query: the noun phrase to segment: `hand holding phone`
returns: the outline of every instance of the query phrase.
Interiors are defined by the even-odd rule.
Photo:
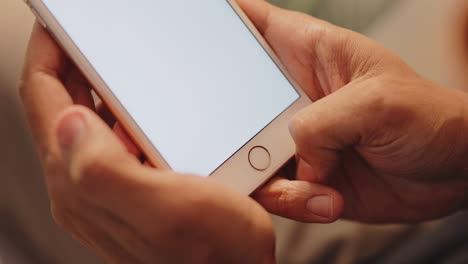
[[[152,258],[159,253],[170,262],[185,262],[179,258],[186,256],[195,263],[201,256],[190,250],[200,245],[200,240],[183,240],[191,236],[178,237],[162,231],[178,230],[185,227],[186,234],[201,232],[213,240],[204,241],[214,243],[217,256],[230,258],[232,254],[245,257],[242,261],[259,263],[258,259],[272,260],[273,241],[271,225],[264,211],[249,199],[210,179],[177,174],[169,171],[149,168],[138,163],[135,147],[128,143],[127,152],[107,125],[115,125],[115,119],[104,111],[90,112],[96,107],[90,92],[91,86],[43,29],[36,25],[29,48],[21,86],[21,93],[29,123],[43,164],[55,219],[78,239],[109,260],[118,259]],[[332,189],[311,183],[276,178],[254,195],[271,212],[302,221],[317,222],[333,222],[342,210],[339,196]],[[270,27],[269,41],[285,48],[279,54],[291,69],[297,69],[295,57],[290,51],[295,50],[306,56],[306,49],[300,49],[302,40],[294,43],[287,41],[291,36],[304,37],[294,33],[288,20]],[[60,151],[57,127],[67,126],[70,115],[83,117],[87,125],[84,140],[67,152]],[[272,7],[264,1],[247,0],[241,2],[261,32],[265,32],[268,24],[262,23]],[[336,213],[329,217],[320,216],[323,212],[312,213],[303,205],[312,197],[328,195],[334,199],[334,208],[327,211]],[[299,26],[302,17],[275,9],[271,17],[293,18]],[[305,80],[310,73],[310,68],[307,72],[291,71],[300,80]],[[307,85],[309,94],[320,94],[315,86]],[[62,143],[69,144],[72,137],[66,132]],[[131,143],[119,129],[120,141]],[[130,234],[127,227],[136,227]],[[152,237],[147,236],[155,233],[159,234]],[[180,245],[188,245],[186,250]],[[245,224],[253,226],[244,228]]]
[[[310,103],[309,98],[288,74],[277,57],[235,1],[206,0],[197,2],[191,1],[173,1],[157,2],[144,0],[136,1],[97,1],[88,0],[67,2],[52,0],[31,0],[30,4],[34,12],[69,55],[150,162],[158,168],[211,177],[248,195],[281,168],[294,154],[295,147],[288,130],[288,122],[297,111]]]
[[[156,169],[143,165],[121,142],[127,140],[124,134],[119,133],[120,139],[107,124],[112,123],[112,118],[101,117],[95,112],[89,85],[86,80],[70,62],[46,32],[37,24],[32,35],[21,86],[21,92],[29,122],[44,168],[54,220],[82,243],[108,262],[115,263],[227,263],[234,260],[240,263],[274,263],[274,237],[270,218],[264,209],[251,199],[213,180]],[[228,227],[219,223],[229,223]]]

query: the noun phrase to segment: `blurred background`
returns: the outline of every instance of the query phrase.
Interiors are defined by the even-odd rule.
[[[290,9],[309,13],[315,16],[332,22],[338,25],[358,31],[364,31],[369,25],[392,5],[396,3],[398,0],[391,1],[385,0],[375,0],[371,1],[367,0],[351,0],[353,1],[333,0],[324,1],[318,0],[271,0],[272,3]]]
[[[36,157],[17,94],[16,85],[20,73],[28,38],[34,19],[27,7],[21,0],[0,0],[0,188],[0,264],[19,263],[100,263],[93,254],[84,249],[53,224],[50,215],[46,191],[43,183],[40,165]],[[358,31],[381,43],[399,55],[422,75],[432,80],[453,88],[464,89],[466,82],[466,62],[465,43],[468,39],[468,31],[465,26],[465,0],[427,1],[423,0],[270,0],[275,4],[287,8],[309,13],[338,25]],[[341,222],[326,226],[303,225],[282,219],[274,218],[278,236],[278,255],[281,263],[315,263],[307,261],[314,260],[318,263],[317,257],[325,252],[331,252],[337,255],[336,263],[355,263],[385,249],[387,245],[409,230],[421,230],[421,226],[364,226],[353,223]]]

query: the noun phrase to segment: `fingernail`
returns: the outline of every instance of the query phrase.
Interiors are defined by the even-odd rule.
[[[312,213],[318,216],[329,218],[333,216],[333,200],[330,196],[326,195],[322,195],[324,196],[317,196],[310,199],[307,203],[307,209]]]
[[[86,125],[83,116],[79,113],[73,113],[66,116],[61,120],[59,124],[57,134],[58,132],[58,141],[61,149],[65,152],[69,152],[73,147],[75,145],[82,139],[85,133],[86,129]]]

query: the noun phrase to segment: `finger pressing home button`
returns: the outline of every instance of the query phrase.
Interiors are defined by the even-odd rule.
[[[265,148],[261,146],[257,146],[253,148],[252,148],[249,153],[249,161],[251,166],[255,169],[259,171],[263,171],[269,168],[271,164],[271,156],[268,150]]]

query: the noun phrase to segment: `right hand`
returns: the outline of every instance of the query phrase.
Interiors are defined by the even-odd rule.
[[[297,166],[291,177],[311,183],[308,187],[299,181],[291,181],[278,177],[256,193],[255,198],[272,213],[302,221],[308,221],[311,210],[326,216],[337,214],[343,207],[342,201],[336,197],[312,195],[315,186],[328,186],[338,191],[345,202],[343,217],[368,222],[416,222],[441,217],[463,208],[468,184],[468,99],[465,93],[442,87],[420,77],[396,56],[383,47],[361,35],[332,25],[306,15],[280,9],[260,0],[239,0],[240,4],[270,44],[290,73],[315,102],[298,114],[291,124],[291,130],[297,145],[298,155]]]

